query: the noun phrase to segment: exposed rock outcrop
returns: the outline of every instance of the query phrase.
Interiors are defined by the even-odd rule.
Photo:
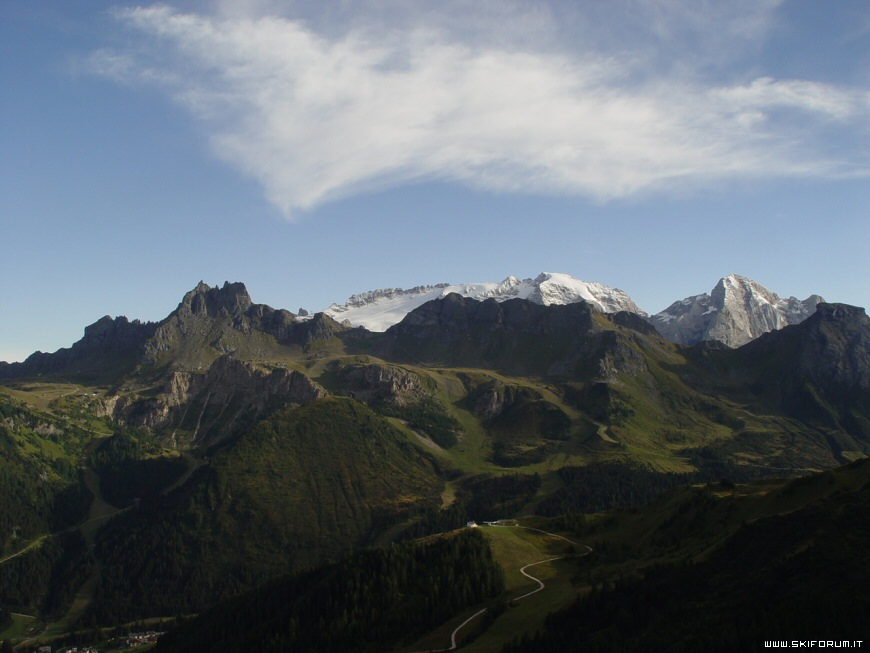
[[[172,373],[163,388],[155,396],[110,398],[106,405],[119,423],[147,427],[160,431],[181,431],[196,444],[211,445],[233,435],[241,428],[277,409],[291,405],[301,405],[328,396],[326,390],[300,372],[277,368],[263,369],[225,355],[215,361],[204,374],[179,371]]]
[[[472,409],[475,414],[483,419],[488,420],[501,414],[509,402],[507,395],[507,388],[505,384],[493,381],[479,388],[472,396],[473,404]]]
[[[342,376],[352,389],[355,398],[367,403],[378,402],[399,406],[412,403],[429,394],[424,387],[418,375],[399,367],[375,364],[350,366],[342,369]]]
[[[650,321],[663,336],[677,343],[691,345],[704,340],[717,340],[731,347],[738,347],[751,341],[763,334],[803,321],[814,312],[817,304],[824,301],[819,295],[813,295],[802,301],[792,297],[784,299],[751,279],[737,275],[729,275],[719,281],[711,293],[698,295],[676,302],[663,311],[651,317]]]
[[[324,314],[317,314],[305,320],[298,320],[292,313],[252,302],[244,284],[225,282],[222,287],[211,287],[201,282],[185,295],[181,303],[157,328],[153,338],[148,341],[142,363],[147,367],[166,367],[179,370],[197,370],[205,368],[219,355],[232,354],[237,358],[250,359],[264,358],[275,347],[295,345],[308,348],[314,342],[327,340],[348,329]]]

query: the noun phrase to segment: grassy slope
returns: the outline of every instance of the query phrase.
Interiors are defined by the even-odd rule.
[[[57,529],[69,527],[84,515],[87,499],[81,488],[79,470],[85,446],[95,436],[93,426],[107,427],[96,422],[80,425],[80,421],[57,407],[60,400],[73,391],[66,386],[61,393],[58,388],[41,386],[35,390],[35,400],[32,404],[21,401],[28,393],[0,388],[0,534],[0,554],[12,554],[31,541]],[[75,388],[77,395],[81,388]]]
[[[527,377],[511,377],[493,371],[462,368],[434,368],[404,367],[435,381],[435,396],[462,427],[461,441],[447,452],[454,466],[469,472],[503,473],[507,470],[525,473],[546,473],[567,465],[582,465],[594,461],[631,459],[661,471],[687,472],[695,468],[686,452],[698,447],[726,450],[735,463],[768,467],[778,458],[782,470],[821,469],[835,465],[835,461],[823,447],[805,444],[799,458],[788,450],[796,435],[812,430],[778,415],[756,415],[726,398],[706,396],[687,387],[673,370],[651,363],[649,378],[643,379],[621,374],[613,386],[621,401],[631,408],[628,415],[611,424],[596,420],[568,401],[558,383]],[[533,392],[554,408],[568,416],[571,421],[568,438],[561,442],[549,441],[553,451],[541,461],[504,468],[492,462],[493,435],[463,403],[470,393],[464,381],[469,379],[476,385],[495,381]]]
[[[736,396],[705,394],[685,383],[689,377],[698,388],[706,388],[705,371],[694,366],[671,344],[638,338],[627,340],[639,360],[643,360],[643,373],[631,374],[619,373],[610,385],[612,398],[628,410],[612,419],[598,419],[571,399],[571,388],[560,382],[539,378],[510,376],[491,370],[400,365],[427,381],[435,397],[462,428],[458,444],[445,450],[424,442],[446,467],[456,469],[460,476],[451,484],[457,488],[463,479],[480,474],[540,474],[543,482],[536,496],[518,514],[534,514],[538,503],[564,486],[557,471],[564,466],[582,466],[601,461],[637,463],[655,472],[691,473],[700,467],[707,478],[756,478],[773,474],[801,474],[837,465],[823,437],[813,429],[772,411],[768,413],[753,412]],[[522,434],[523,422],[512,433],[532,446],[544,443],[549,453],[539,461],[503,467],[493,461],[494,440],[503,435],[490,429],[471,409],[468,396],[487,383],[500,383],[538,397],[571,420],[567,439],[562,441],[542,440],[536,433]],[[359,355],[341,359],[352,364],[383,363],[377,358]],[[329,368],[329,359],[320,359],[309,372],[320,373]],[[419,446],[421,442],[419,435],[403,428],[408,440]]]
[[[529,572],[546,582],[546,589],[509,608],[462,650],[495,653],[514,638],[530,634],[542,627],[548,613],[566,608],[597,584],[638,577],[651,569],[659,574],[671,564],[678,570],[688,563],[724,573],[722,565],[734,557],[750,577],[756,566],[766,564],[762,550],[770,552],[769,564],[790,564],[791,557],[813,549],[814,533],[832,518],[840,526],[834,537],[843,542],[860,542],[867,534],[860,529],[850,532],[848,512],[865,503],[870,475],[870,461],[863,462],[797,480],[773,479],[748,485],[689,487],[676,490],[640,510],[552,519],[532,518],[521,523],[564,534],[579,544],[589,544],[593,549],[591,555],[562,560],[530,568]],[[529,530],[483,527],[495,557],[505,570],[506,591],[503,600],[532,590],[536,585],[517,572],[523,565],[565,553],[566,543]],[[403,651],[443,647],[453,629],[479,608],[471,608]],[[811,596],[814,585],[827,587],[821,576],[808,575],[806,583],[797,582],[795,587]],[[838,551],[821,551],[837,576]],[[732,610],[735,615],[741,608],[723,602],[723,624]],[[781,529],[791,522],[806,525],[806,530]],[[716,615],[715,593],[704,610]],[[567,650],[572,650],[570,635],[561,640]],[[853,571],[861,578],[868,570],[856,566]],[[724,595],[730,603],[734,594],[724,590]],[[739,554],[743,548],[755,554]],[[844,637],[858,637],[845,632]]]
[[[861,638],[870,597],[865,589],[870,572],[863,554],[868,540],[867,513],[870,463],[863,463],[792,481],[773,481],[732,488],[692,488],[674,492],[641,510],[574,522],[582,540],[590,542],[596,551],[577,565],[578,591],[603,582],[609,588],[606,596],[589,605],[579,604],[550,624],[548,636],[540,642],[520,645],[516,651],[659,650],[761,650],[764,638]]]
[[[12,623],[4,630],[0,634],[0,641],[6,640],[13,641],[22,639],[31,633],[36,621],[35,617],[13,613],[12,618]]]
[[[769,473],[804,473],[837,465],[835,461],[814,430],[779,415],[754,414],[728,397],[712,397],[691,389],[680,379],[688,363],[671,349],[664,354],[646,355],[648,374],[644,376],[620,375],[612,385],[619,400],[630,407],[628,414],[611,423],[596,420],[567,399],[566,390],[559,383],[528,377],[511,377],[493,371],[465,368],[426,368],[404,365],[410,370],[433,383],[435,397],[463,428],[458,445],[438,452],[445,462],[465,474],[540,473],[544,479],[539,498],[558,489],[561,483],[555,473],[560,467],[582,465],[598,461],[633,461],[660,472],[690,472],[708,456],[720,466],[709,468],[712,475],[723,463],[740,466],[748,477]],[[551,452],[539,462],[502,468],[492,460],[494,435],[468,407],[467,398],[474,389],[490,381],[528,390],[568,417],[571,423],[566,441],[548,441]],[[531,442],[538,436],[530,433]]]
[[[562,383],[530,377],[511,377],[492,370],[445,368],[401,365],[426,381],[445,411],[461,425],[460,443],[439,454],[448,464],[466,474],[539,473],[545,477],[544,491],[559,486],[552,472],[563,466],[582,465],[601,460],[633,460],[660,471],[687,472],[699,464],[691,452],[702,448],[710,454],[750,468],[779,467],[781,472],[825,468],[836,464],[820,434],[778,414],[753,414],[737,401],[721,396],[707,396],[683,382],[688,376],[703,377],[703,373],[691,365],[671,344],[628,335],[620,345],[642,364],[643,373],[620,373],[610,384],[614,400],[628,409],[613,419],[597,419],[570,400]],[[245,360],[281,363],[324,381],[335,360],[343,364],[384,363],[363,354],[348,356],[338,339],[315,343],[306,351],[302,347],[281,345],[270,336],[257,332],[247,337],[219,322],[198,325],[207,332],[187,342],[174,343],[179,363],[186,367],[207,365],[219,352],[210,345],[213,340]],[[541,398],[545,406],[569,418],[568,438],[563,441],[541,439],[539,434],[528,432],[535,422],[500,423],[498,432],[490,429],[462,403],[475,388],[490,381],[525,389]],[[532,456],[524,465],[520,456],[508,469],[493,462],[493,443],[506,435],[516,440],[515,452],[538,448],[544,454]],[[596,315],[600,327],[616,332],[616,326]],[[49,390],[44,386],[32,396],[45,395]]]

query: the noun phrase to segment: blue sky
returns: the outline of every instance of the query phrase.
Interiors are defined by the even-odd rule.
[[[0,273],[0,360],[19,360],[35,350],[53,351],[80,339],[84,326],[107,314],[154,321],[165,317],[196,282],[244,281],[255,301],[290,310],[318,310],[364,290],[443,282],[479,282],[556,271],[622,288],[645,310],[655,313],[679,298],[708,291],[730,272],[750,276],[782,296],[820,294],[833,301],[870,306],[870,6],[863,0],[820,2],[813,0],[592,0],[580,3],[389,0],[298,2],[224,0],[147,4],[98,1],[0,0]]]

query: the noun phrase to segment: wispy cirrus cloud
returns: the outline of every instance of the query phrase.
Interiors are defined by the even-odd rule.
[[[678,12],[683,2],[640,3],[656,7],[655,16],[629,16],[630,2],[612,3],[625,17],[614,46],[602,46],[603,16],[538,14],[498,12],[496,25],[485,31],[484,12],[459,17],[443,11],[417,20],[407,15],[390,23],[383,14],[352,14],[343,29],[320,28],[322,14],[299,19],[237,10],[195,15],[163,5],[117,11],[117,18],[141,38],[136,45],[94,53],[91,65],[100,73],[118,79],[156,83],[205,124],[216,155],[261,183],[269,200],[289,217],[332,199],[416,180],[440,179],[497,191],[580,195],[602,201],[675,186],[701,185],[735,177],[854,174],[868,164],[861,154],[828,156],[814,134],[817,126],[847,130],[866,124],[870,105],[866,89],[844,88],[808,80],[778,80],[762,75],[733,82],[712,82],[685,66],[679,43],[691,50],[706,30],[735,39],[763,33],[766,13],[719,15],[715,26],[700,11]],[[577,42],[569,44],[564,21],[575,21]],[[668,42],[667,63],[649,63]],[[720,55],[699,52],[709,66]],[[652,26],[640,35],[640,21]],[[518,19],[532,26],[523,33]]]

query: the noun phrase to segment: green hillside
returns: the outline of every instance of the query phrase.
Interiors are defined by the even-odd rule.
[[[104,566],[91,611],[94,623],[112,623],[156,614],[170,616],[190,613],[283,573],[316,566],[369,542],[420,506],[438,502],[442,484],[433,461],[409,443],[402,432],[354,400],[334,398],[279,412],[264,420],[194,473],[185,485],[167,495],[141,501],[138,508],[114,519],[99,535],[97,553]]]
[[[69,606],[77,589],[87,576],[92,562],[83,537],[71,528],[86,518],[92,495],[85,485],[80,467],[87,442],[93,437],[93,433],[52,411],[49,407],[58,405],[63,394],[43,396],[45,411],[33,408],[20,401],[21,392],[0,392],[0,532],[2,539],[0,550],[0,606],[19,612],[34,612],[53,617],[61,616]],[[68,386],[65,391],[81,393],[82,389]]]
[[[404,545],[358,553],[316,571],[275,581],[217,606],[165,637],[157,650],[190,651],[292,650],[297,651],[414,651],[444,648],[454,634],[468,652],[539,651],[760,650],[765,639],[861,639],[869,600],[870,569],[863,554],[870,531],[867,521],[870,481],[870,462],[863,462],[793,481],[773,480],[747,485],[702,485],[677,488],[644,507],[631,511],[526,519],[513,526],[483,526]],[[531,595],[538,583],[520,570],[528,570],[545,585]]]
[[[575,538],[582,534],[595,550],[578,568],[584,591],[572,606],[551,616],[539,634],[523,636],[503,652],[584,651],[761,651],[766,640],[862,640],[867,634],[866,615],[870,605],[870,569],[865,556],[870,537],[870,464],[863,460],[846,468],[789,482],[719,488],[699,488],[678,492],[631,515],[616,515],[578,521]]]
[[[358,552],[337,563],[325,566],[315,571],[274,581],[264,587],[223,604],[180,627],[158,643],[157,651],[228,653],[245,650],[274,651],[311,651],[343,653],[381,652],[410,641],[470,606],[499,595],[504,585],[501,569],[494,563],[487,543],[478,533],[469,532],[418,543]]]
[[[382,335],[344,326],[321,314],[305,319],[252,302],[241,283],[212,289],[201,283],[159,324],[103,318],[69,349],[0,367],[0,537],[0,605],[14,605],[34,617],[33,632],[113,625],[134,619],[188,615],[291,572],[312,569],[366,546],[385,546],[456,529],[470,520],[541,519],[546,528],[594,540],[583,582],[565,590],[566,601],[593,586],[656,564],[702,563],[705,555],[735,536],[742,523],[773,516],[764,507],[773,495],[794,511],[780,490],[744,484],[777,477],[804,476],[867,457],[870,446],[870,322],[860,309],[826,304],[806,322],[767,335],[738,350],[706,344],[687,349],[664,340],[638,316],[600,314],[584,304],[547,307],[522,301],[476,302],[453,296],[426,304]]]

